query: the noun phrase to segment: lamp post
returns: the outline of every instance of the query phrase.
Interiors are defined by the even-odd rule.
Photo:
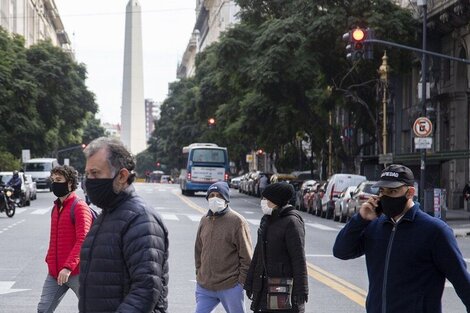
[[[421,97],[422,105],[421,116],[426,118],[426,100],[427,96],[426,94],[427,80],[426,76],[427,68],[427,58],[425,53],[422,54],[421,75],[421,86],[422,90]],[[420,178],[419,191],[420,195],[419,200],[422,204],[423,210],[425,205],[424,200],[425,191],[424,193],[425,186],[426,164],[426,150],[421,148],[420,173]],[[426,50],[427,44],[426,37],[427,39],[427,0],[418,0],[417,2],[418,6],[422,7],[423,14],[422,29],[422,50]]]
[[[382,101],[383,111],[383,123],[382,136],[383,152],[384,156],[387,152],[387,134],[388,136],[387,129],[387,100],[388,78],[388,74],[390,70],[388,63],[388,58],[385,50],[382,59],[382,63],[379,69],[380,79],[383,83],[383,97]]]

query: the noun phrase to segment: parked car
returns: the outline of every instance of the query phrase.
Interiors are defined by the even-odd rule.
[[[246,191],[245,191],[247,187],[248,178],[250,174],[251,173],[247,173],[243,175],[240,181],[239,188],[239,192],[242,193],[246,193]]]
[[[351,199],[348,204],[348,210],[347,219],[350,219],[359,209],[362,204],[368,200],[371,196],[379,194],[379,187],[372,187],[377,181],[365,181],[360,183],[357,187],[351,194]]]
[[[343,223],[346,222],[348,213],[348,205],[351,199],[351,193],[358,187],[356,186],[347,186],[343,191],[335,202],[334,217],[332,218],[336,221],[339,221]]]
[[[344,189],[349,186],[357,186],[361,182],[366,180],[366,177],[361,175],[347,174],[333,174],[328,181],[327,186],[325,190],[325,194],[322,199],[322,206],[321,217],[325,217],[329,219],[333,218],[333,214],[336,200]]]
[[[172,184],[173,182],[173,181],[170,175],[162,175],[160,179],[160,183],[165,184]]]
[[[32,176],[33,175],[25,175],[25,183],[29,185],[30,193],[30,199],[32,200],[36,200],[37,198],[37,185],[35,181],[33,181]]]
[[[296,197],[295,208],[302,211],[306,211],[307,206],[305,204],[305,195],[310,192],[310,189],[314,187],[317,182],[314,180],[308,180],[304,181],[299,189],[296,193]]]
[[[243,175],[237,177],[235,177],[231,179],[229,184],[231,188],[238,189],[240,184],[240,182],[243,177]]]
[[[22,182],[19,200],[19,206],[29,206],[31,201],[31,193],[30,186],[25,180],[25,176],[24,172],[19,172],[19,176]],[[4,185],[8,183],[8,181],[12,178],[13,174],[13,172],[0,172],[0,185]]]

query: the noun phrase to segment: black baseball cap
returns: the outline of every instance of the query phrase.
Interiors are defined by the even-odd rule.
[[[387,167],[382,171],[380,179],[377,183],[375,183],[373,187],[396,188],[406,185],[407,186],[414,186],[414,176],[412,171],[407,167],[403,165],[397,164],[392,164]]]

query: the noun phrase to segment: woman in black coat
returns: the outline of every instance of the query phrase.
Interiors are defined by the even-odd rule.
[[[261,207],[264,214],[258,230],[258,239],[257,243],[244,287],[248,297],[252,300],[251,309],[256,312],[301,313],[305,312],[305,303],[308,299],[308,279],[304,246],[305,234],[304,222],[300,215],[296,212],[293,206],[287,204],[293,195],[295,189],[288,183],[277,183],[268,186],[262,193]],[[293,279],[291,299],[292,309],[269,311],[267,304],[267,285],[268,277]]]

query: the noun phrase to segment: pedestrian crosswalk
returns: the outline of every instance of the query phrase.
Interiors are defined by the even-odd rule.
[[[158,211],[164,221],[169,222],[187,222],[198,223],[203,215],[204,214],[179,213],[175,213],[173,208],[159,206],[153,208]],[[341,224],[331,224],[330,226],[319,223],[310,222],[306,221],[305,225],[310,228],[316,229],[324,231],[333,231],[337,232],[345,225]],[[39,215],[50,214],[51,207],[44,207],[42,208],[37,208],[33,209],[29,208],[16,208],[16,215],[24,214]],[[247,218],[248,223],[254,226],[259,226],[260,222],[260,218]]]

